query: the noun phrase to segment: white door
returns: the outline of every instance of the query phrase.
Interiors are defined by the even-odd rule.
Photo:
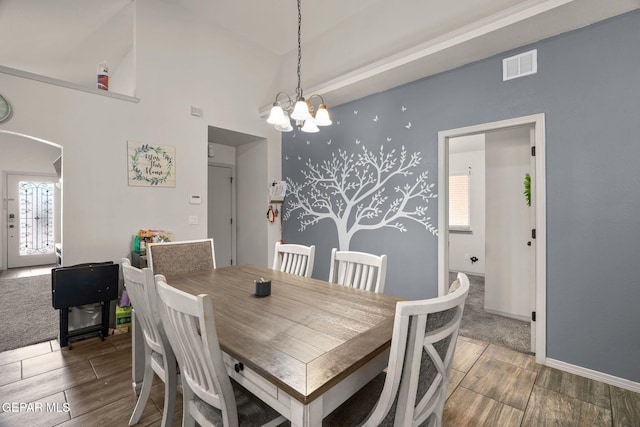
[[[209,165],[208,172],[208,237],[214,238],[214,245],[217,267],[221,267],[228,266],[233,264],[233,242],[232,195],[232,172],[231,167]]]
[[[7,212],[7,264],[8,268],[53,264],[56,262],[55,247],[56,228],[60,222],[56,213],[61,211],[57,208],[60,202],[59,190],[55,185],[59,178],[53,176],[43,176],[13,175],[9,174],[7,178],[7,193],[8,197]]]

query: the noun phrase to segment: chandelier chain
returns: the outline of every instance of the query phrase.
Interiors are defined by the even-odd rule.
[[[298,82],[296,91],[297,93],[297,100],[302,99],[301,76],[301,0],[297,0],[298,14],[298,55],[297,72],[297,76]]]

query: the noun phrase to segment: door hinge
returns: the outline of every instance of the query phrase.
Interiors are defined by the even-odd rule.
[[[531,156],[536,156],[536,153],[535,146],[532,146],[531,149]]]
[[[230,265],[233,265],[233,259],[230,260]]]
[[[531,317],[532,321],[536,321],[536,312],[534,311],[532,311]]]
[[[532,229],[531,235],[533,239],[536,239],[536,229],[534,229],[536,228]]]
[[[231,224],[233,224],[233,218],[231,218],[230,221]]]
[[[233,181],[233,177],[228,178],[230,179],[230,182],[232,185]]]

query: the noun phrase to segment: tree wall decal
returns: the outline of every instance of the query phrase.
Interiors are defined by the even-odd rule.
[[[429,200],[437,197],[433,190],[435,184],[428,182],[428,171],[424,171],[411,180],[415,170],[421,162],[420,152],[414,152],[408,156],[404,145],[398,154],[395,148],[386,154],[382,145],[377,154],[362,147],[362,153],[355,155],[341,149],[332,153],[330,159],[318,164],[313,164],[310,159],[306,164],[307,168],[302,170],[303,182],[296,182],[287,176],[288,190],[287,204],[283,219],[287,220],[294,214],[299,221],[301,231],[324,220],[330,220],[335,223],[338,233],[340,250],[348,250],[353,236],[359,231],[379,229],[386,227],[394,228],[402,232],[407,232],[403,220],[412,220],[422,225],[432,234],[437,236],[437,227],[431,223],[431,217],[427,215]]]

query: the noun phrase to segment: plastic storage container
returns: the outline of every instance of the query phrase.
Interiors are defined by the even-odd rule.
[[[97,88],[99,89],[108,91],[109,79],[109,73],[108,66],[106,62],[101,62],[97,68]]]

